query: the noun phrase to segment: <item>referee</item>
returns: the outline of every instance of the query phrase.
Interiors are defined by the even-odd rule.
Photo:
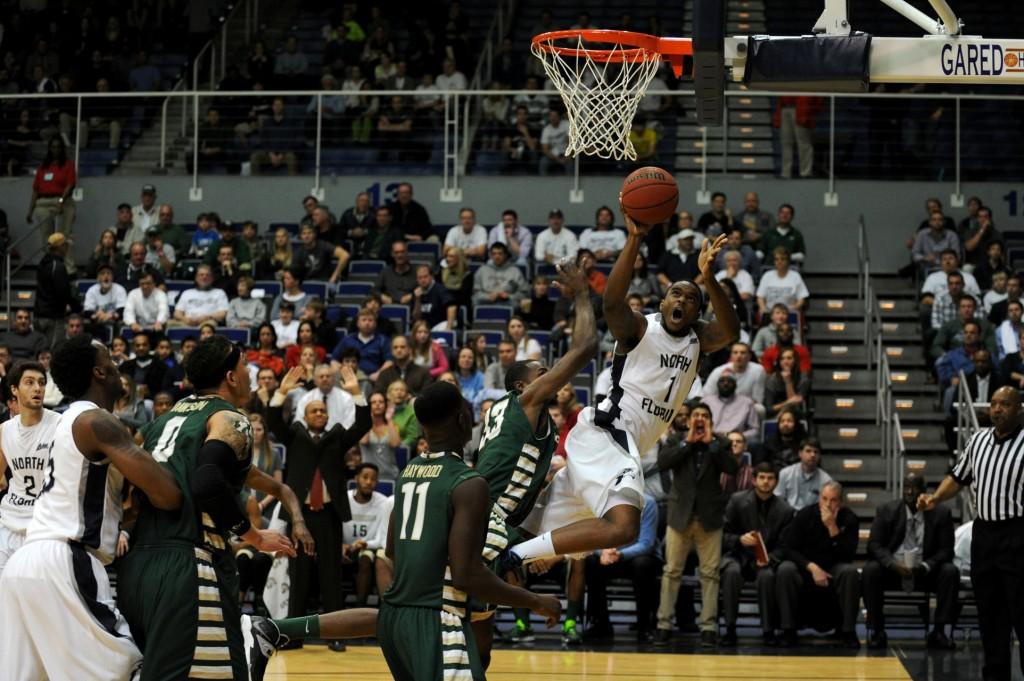
[[[1012,627],[1020,642],[1024,643],[1024,434],[1018,419],[1021,409],[1021,396],[1017,389],[1007,386],[997,390],[990,399],[990,417],[994,427],[979,430],[971,437],[959,459],[933,495],[923,494],[918,499],[918,509],[931,510],[937,502],[955,497],[963,485],[972,485],[976,495],[978,515],[974,522],[971,549],[971,577],[976,599],[984,655],[983,676],[984,681],[1011,681]],[[1024,669],[1024,646],[1021,646],[1021,662]]]

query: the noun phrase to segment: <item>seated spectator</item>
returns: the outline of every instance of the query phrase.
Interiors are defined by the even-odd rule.
[[[362,252],[362,243],[373,223],[375,216],[375,212],[370,202],[369,194],[361,191],[356,197],[354,205],[346,210],[342,215],[340,222],[341,232],[347,236],[353,243],[355,252]]]
[[[642,253],[638,253],[633,265],[633,274],[627,294],[640,296],[644,307],[653,307],[661,300],[661,285],[656,275],[649,271],[647,259]]]
[[[121,285],[129,292],[139,286],[140,278],[144,273],[150,273],[157,285],[163,285],[164,277],[157,271],[145,264],[146,248],[145,244],[141,242],[132,243],[129,253],[129,257],[115,272],[115,281]]]
[[[106,228],[101,234],[99,241],[90,257],[86,272],[88,277],[96,277],[100,267],[106,265],[113,271],[119,270],[123,265],[124,259],[117,246],[115,231]]]
[[[471,208],[462,208],[459,213],[460,223],[450,228],[447,233],[444,244],[444,253],[453,248],[461,248],[468,259],[481,260],[485,259],[488,236],[486,229],[476,221],[475,211]]]
[[[124,324],[137,333],[143,329],[151,329],[159,333],[167,325],[169,317],[168,299],[166,293],[156,286],[155,277],[151,271],[146,271],[138,280],[138,287],[128,293],[124,307],[123,316]]]
[[[142,398],[150,398],[161,390],[168,366],[151,353],[151,342],[148,334],[143,332],[134,335],[131,340],[133,354],[132,358],[125,361],[118,367],[121,373],[131,378],[133,387]]]
[[[659,260],[657,278],[661,286],[662,293],[666,292],[673,282],[685,280],[692,281],[696,279],[699,274],[698,262],[700,253],[696,250],[695,241],[697,234],[693,229],[683,229],[674,236],[675,248],[668,248]]]
[[[414,200],[412,184],[403,181],[396,189],[396,201],[387,203],[387,207],[393,217],[394,227],[409,241],[438,241],[428,213],[422,204]]]
[[[485,371],[485,388],[489,390],[505,390],[505,374],[517,360],[517,347],[515,342],[510,339],[505,339],[498,343],[498,356],[497,360],[489,365]]]
[[[338,385],[338,375],[330,365],[322,364],[315,367],[313,385],[295,402],[294,417],[295,422],[306,422],[306,408],[310,403],[319,401],[326,405],[328,418],[328,430],[338,423],[345,428],[350,428],[356,421],[356,404],[351,393]]]
[[[974,226],[967,225],[967,229],[957,235],[963,247],[964,261],[976,270],[991,262],[992,258],[991,248],[993,244],[1000,244],[1000,253],[1004,239],[1002,234],[994,225],[992,220],[991,209],[986,206],[982,206],[977,211]],[[986,288],[979,277],[979,284]]]
[[[783,350],[792,349],[796,354],[799,361],[799,370],[804,374],[809,375],[812,369],[812,363],[809,350],[804,346],[794,342],[794,329],[787,321],[778,326],[776,344],[766,349],[761,355],[761,365],[769,374],[775,371],[778,358]]]
[[[539,174],[543,176],[550,173],[561,174],[566,174],[572,159],[566,153],[568,148],[570,127],[568,122],[557,109],[552,109],[547,112],[547,122],[541,131],[540,140],[541,153],[539,157],[538,170]]]
[[[276,330],[271,323],[263,323],[258,327],[252,349],[247,352],[246,359],[248,363],[260,368],[268,368],[274,371],[275,375],[281,376],[285,369],[284,362],[279,350]]]
[[[311,225],[314,229],[317,239],[328,244],[339,244],[344,235],[327,205],[318,202],[308,220],[304,220],[300,225],[300,232],[303,225]]]
[[[297,265],[301,269],[303,279],[308,280],[327,281],[332,284],[336,283],[341,277],[342,272],[350,259],[349,253],[343,248],[319,239],[315,227],[311,225],[303,225],[300,229],[300,238],[303,246],[294,254]],[[337,260],[336,264],[332,267],[332,260]]]
[[[251,173],[258,176],[268,166],[275,171],[284,167],[289,175],[297,175],[297,157],[295,151],[295,141],[299,134],[299,129],[285,114],[285,104],[283,98],[275,96],[271,108],[271,115],[259,121],[259,149],[250,155]]]
[[[222,324],[226,319],[229,301],[224,291],[212,288],[213,276],[211,268],[206,265],[200,265],[197,269],[195,277],[195,288],[189,289],[181,293],[176,302],[174,316],[175,323],[184,326],[198,326],[204,322],[211,321],[216,324]]]
[[[755,356],[759,357],[770,347],[777,344],[778,340],[778,329],[784,324],[788,324],[788,308],[783,304],[777,303],[771,307],[769,323],[759,329],[755,335],[751,349]],[[765,320],[762,315],[762,322]]]
[[[360,356],[358,350],[350,347],[345,349],[341,354],[340,367],[349,369],[355,373],[360,386],[360,390],[364,396],[372,393],[373,385],[368,376],[358,367]],[[299,363],[303,363],[305,359],[310,353],[309,349],[304,349]],[[332,358],[332,366],[335,364]]]
[[[539,342],[527,335],[527,328],[523,319],[517,315],[513,315],[506,326],[507,339],[515,345],[516,349],[516,360],[541,360],[543,350]]]
[[[413,323],[410,334],[410,343],[413,362],[428,371],[431,379],[435,379],[450,368],[447,356],[441,345],[431,337],[429,324],[424,320],[419,320]]]
[[[1018,300],[1009,302],[1007,306],[1007,317],[994,331],[997,353],[995,359],[997,363],[1001,363],[1005,357],[1020,350],[1020,336],[1024,328],[1022,321],[1024,314],[1024,303]]]
[[[779,483],[775,490],[775,494],[782,497],[796,510],[815,506],[825,485],[833,480],[831,476],[820,468],[821,446],[817,438],[806,438],[800,443],[799,462],[788,465],[779,471]]]
[[[993,241],[988,247],[987,257],[982,260],[975,268],[973,273],[982,291],[993,288],[993,278],[997,272],[1009,277],[1009,267],[1005,257],[1004,244],[1000,241]],[[1005,293],[1005,280],[1004,289],[999,293]]]
[[[153,401],[153,415],[154,419],[162,416],[169,411],[173,407],[175,403],[173,394],[167,391],[162,391],[157,393]]]
[[[122,122],[117,114],[121,109],[114,98],[106,98],[87,98],[82,101],[82,116],[79,127],[80,138],[78,142],[79,147],[83,149],[88,148],[88,137],[93,130],[105,130],[108,134],[108,149],[119,151],[122,131]],[[95,83],[95,92],[101,94],[110,94],[111,90],[110,81],[106,78],[100,78]]]
[[[717,395],[704,395],[703,401],[710,407],[717,434],[724,435],[732,431],[740,431],[749,442],[759,442],[761,424],[754,400],[748,396],[736,393],[737,385],[736,377],[724,372],[717,380]]]
[[[927,275],[939,268],[942,252],[948,249],[959,253],[961,249],[961,243],[955,231],[946,229],[946,219],[940,211],[936,210],[929,214],[929,230],[919,231],[915,237],[912,249],[912,259],[918,266],[923,275]]]
[[[586,229],[580,237],[579,242],[580,248],[587,249],[594,253],[595,259],[600,262],[612,262],[625,246],[626,236],[624,231],[614,227],[615,216],[611,209],[606,206],[602,206],[596,210],[595,219],[595,227]]]
[[[794,348],[785,348],[779,352],[773,372],[768,376],[765,386],[764,405],[769,418],[775,417],[780,411],[788,406],[792,406],[801,416],[808,411],[809,399],[811,387],[810,377],[800,370],[798,354]]]
[[[528,108],[520,104],[515,109],[512,122],[503,130],[501,140],[501,148],[505,155],[508,168],[522,171],[536,166],[540,144],[541,129],[531,120]]]
[[[377,467],[380,472],[381,478],[387,480],[397,480],[400,471],[398,466],[395,449],[402,445],[398,429],[388,414],[388,404],[384,393],[374,391],[368,399],[371,418],[371,428],[363,437],[360,442],[360,450],[363,462]]]
[[[962,325],[962,344],[957,344],[939,356],[935,363],[934,368],[941,390],[945,391],[951,385],[961,370],[969,374],[973,369],[972,357],[977,351],[987,349],[981,340],[981,328],[977,320],[970,320]],[[990,357],[994,353],[987,351]]]
[[[519,313],[528,324],[531,329],[550,330],[554,325],[554,316],[555,302],[548,296],[549,282],[547,277],[539,275],[534,277],[530,297],[525,297],[519,301]]]
[[[232,154],[234,139],[234,132],[232,128],[221,120],[220,110],[214,106],[207,108],[205,124],[200,128],[198,157],[200,171],[208,171],[219,168],[226,170],[233,169],[237,173],[237,164],[232,162]]]
[[[701,215],[696,226],[697,231],[712,238],[729,231],[734,223],[732,213],[727,207],[727,198],[724,193],[717,191],[712,193],[710,210]]]
[[[381,315],[381,311],[382,303],[379,295],[372,292],[363,299],[362,307],[368,309],[376,319],[377,325],[377,331],[381,334],[389,338],[396,334],[399,331],[393,321]],[[358,316],[353,316],[349,322],[347,332],[351,334],[358,332]]]
[[[293,267],[293,264],[298,264],[294,257],[291,236],[284,227],[276,229],[270,252],[270,256],[269,269],[273,272],[276,278],[280,278],[282,271]]]
[[[442,73],[437,76],[435,80],[436,84],[441,91],[454,91],[467,89],[468,82],[464,74],[456,68],[456,62],[452,59],[445,59],[442,64]]]
[[[399,380],[389,385],[386,394],[389,405],[393,408],[391,418],[398,429],[402,445],[411,448],[415,445],[420,436],[420,427],[414,412],[412,399],[404,382]]]
[[[607,275],[597,268],[594,254],[588,249],[582,248],[577,252],[576,261],[577,265],[587,277],[591,291],[598,296],[603,295],[607,281]],[[568,299],[568,296],[562,296],[563,299]]]
[[[775,254],[778,248],[782,247],[789,253],[792,262],[799,264],[803,262],[806,251],[803,234],[791,224],[795,214],[795,210],[791,204],[782,204],[777,211],[777,220],[775,228],[763,235],[758,247],[758,255],[763,258],[770,253]]]
[[[703,397],[718,396],[718,379],[722,376],[727,374],[732,376],[736,384],[736,393],[751,398],[756,404],[762,404],[764,400],[766,377],[766,371],[761,365],[751,362],[751,355],[749,345],[738,342],[731,345],[729,361],[717,367],[708,375],[703,390]]]
[[[777,591],[779,599],[780,623],[783,630],[781,645],[790,648],[798,643],[797,630],[801,624],[798,613],[811,611],[820,628],[834,627],[839,635],[841,647],[856,649],[861,646],[855,628],[859,610],[860,582],[859,574],[853,563],[859,539],[859,518],[844,503],[842,485],[830,480],[821,486],[821,497],[798,511],[783,534],[780,550],[784,560],[777,569]],[[834,612],[837,599],[839,613]]]
[[[772,216],[766,211],[760,210],[759,195],[755,192],[746,192],[744,199],[744,209],[734,219],[734,228],[741,227],[742,243],[756,246],[763,235],[771,229],[772,223]],[[735,248],[732,243],[730,234],[730,248]],[[747,256],[744,254],[745,262]]]
[[[299,322],[295,318],[295,311],[294,306],[291,302],[283,301],[278,309],[278,317],[271,321],[271,325],[274,328],[277,339],[276,345],[279,350],[283,350],[295,344],[297,340],[299,326]]]
[[[794,270],[790,269],[790,254],[784,247],[780,246],[773,251],[774,269],[763,273],[756,292],[758,308],[762,316],[773,306],[778,303],[784,304],[789,311],[800,311],[805,307],[810,294],[800,274]]]
[[[463,397],[471,404],[475,404],[478,397],[484,389],[484,374],[476,367],[474,349],[464,346],[458,352],[456,374]]]
[[[174,248],[176,256],[179,260],[187,255],[190,244],[190,239],[183,229],[174,222],[174,212],[173,207],[169,204],[161,204],[158,209],[158,220],[156,225],[160,230],[163,242],[170,245]]]
[[[407,241],[397,240],[391,243],[391,263],[386,265],[380,272],[375,283],[374,290],[378,293],[385,304],[395,304],[410,305],[413,301],[413,291],[417,286],[415,270],[409,261]]]
[[[325,349],[332,348],[337,344],[337,331],[334,322],[326,319],[325,314],[325,306],[322,300],[317,296],[310,296],[303,313],[300,317],[302,321],[309,321],[313,326],[315,334],[315,344]],[[337,326],[342,325],[340,318]],[[301,325],[300,327],[300,339],[301,337]]]
[[[392,382],[399,380],[403,381],[412,395],[416,397],[432,380],[429,371],[419,365],[413,360],[411,347],[408,339],[402,335],[394,335],[391,340],[391,360],[386,368],[382,368],[375,382],[374,391],[379,392],[386,392],[387,388]]]
[[[216,225],[219,239],[217,249],[208,249],[202,261],[212,266],[223,259],[219,249],[226,245],[231,246],[237,270],[251,275],[253,270],[252,257],[248,244],[238,233],[233,223],[229,221],[221,221]]]
[[[285,365],[287,369],[297,366],[303,349],[309,347],[313,349],[317,359],[317,364],[326,363],[327,355],[325,348],[318,344],[314,322],[305,319],[298,322],[295,343],[285,348]]]
[[[219,242],[215,249],[211,247],[210,252],[215,253],[216,261],[211,266],[214,280],[213,287],[224,291],[229,298],[237,296],[237,281],[242,271],[235,257],[233,245]],[[246,273],[250,272],[247,265]]]
[[[556,264],[565,258],[575,258],[579,249],[579,245],[576,235],[570,230],[564,227],[564,217],[560,208],[549,211],[548,222],[548,227],[538,235],[534,252],[534,258],[536,262],[541,263]]]
[[[386,152],[386,157],[389,153],[394,160],[406,160],[410,158],[413,144],[415,140],[413,132],[413,110],[407,106],[407,98],[400,96],[391,96],[389,100],[389,106],[380,113],[378,117],[376,128],[380,141]]]
[[[343,574],[349,572],[350,566],[355,571],[356,597],[356,607],[365,607],[374,581],[375,573],[374,565],[378,549],[384,548],[377,537],[386,536],[391,512],[391,506],[386,496],[374,490],[378,483],[378,465],[364,460],[355,470],[355,489],[348,490],[348,502],[352,518],[343,525]]]
[[[457,307],[462,306],[468,309],[472,308],[472,291],[474,283],[474,277],[468,265],[464,252],[459,248],[454,248],[447,251],[445,255],[445,266],[441,271],[442,282],[453,302]]]
[[[1000,365],[1000,374],[1012,385],[1024,390],[1024,329],[1018,337],[1018,351],[1014,353],[1007,353]]]
[[[110,349],[111,360],[116,367],[120,367],[129,358],[130,352],[127,342],[123,337],[118,335],[111,340]],[[7,352],[6,346],[0,345],[0,351]],[[182,369],[181,373],[182,377],[184,373]]]
[[[658,555],[658,533],[659,519],[658,504],[654,498],[646,496],[640,522],[640,531],[636,541],[624,547],[605,549],[587,556],[585,565],[588,626],[582,637],[590,643],[614,638],[614,630],[610,622],[607,593],[607,585],[611,580],[624,578],[633,585],[636,603],[636,638],[639,643],[650,643],[653,639],[653,631],[658,599],[657,577],[662,562]]]
[[[730,496],[738,492],[753,488],[753,458],[748,448],[746,439],[741,432],[733,431],[727,435],[732,455],[737,460],[737,471],[731,474],[723,473],[720,478],[720,483],[723,493]]]
[[[965,296],[975,301],[975,305],[972,314],[980,320],[983,316],[977,305],[977,299],[973,296],[964,292],[964,281],[962,273],[954,271],[947,274],[947,290],[936,295],[931,306],[930,317],[930,330],[937,334],[947,323],[956,321],[959,317],[960,301]],[[930,338],[934,342],[934,335]],[[924,339],[928,340],[927,333]]]
[[[654,127],[649,126],[643,116],[638,115],[633,119],[629,135],[629,140],[635,150],[637,163],[644,162],[652,162],[657,160],[657,145],[659,137],[657,132]]]
[[[113,268],[109,263],[104,263],[99,266],[97,273],[97,282],[91,286],[86,292],[83,312],[90,320],[94,327],[106,326],[112,329],[121,320],[124,308],[127,302],[127,294],[124,288],[113,281]]]
[[[741,298],[745,303],[750,301],[754,298],[755,292],[754,280],[750,273],[742,268],[743,260],[739,251],[731,250],[725,254],[725,267],[716,274],[717,281],[728,279],[734,283]]]
[[[360,352],[358,366],[372,382],[377,382],[381,368],[387,368],[385,364],[390,365],[391,356],[387,337],[379,333],[377,327],[377,318],[374,312],[365,307],[359,311],[356,321],[358,332],[343,337],[331,354],[333,358],[332,367],[336,362],[340,364],[341,354],[346,348],[353,348]]]
[[[273,369],[267,368],[260,368],[257,372],[256,388],[253,391],[250,400],[245,406],[247,412],[258,415],[265,419],[267,408],[272,397],[278,386],[277,377]]]
[[[161,272],[165,277],[169,277],[173,272],[177,258],[172,246],[163,242],[161,230],[156,225],[146,230],[146,249],[145,264]]]
[[[730,496],[726,507],[723,533],[721,587],[725,620],[727,629],[720,642],[722,646],[735,646],[737,642],[736,622],[738,618],[741,592],[744,582],[755,582],[764,645],[773,646],[777,644],[776,631],[779,627],[779,616],[776,592],[776,573],[783,559],[780,549],[780,541],[793,517],[794,511],[788,503],[774,494],[778,482],[777,471],[767,463],[760,463],[754,470],[754,488]],[[758,552],[762,544],[768,554],[762,558]]]
[[[1022,290],[1021,277],[1016,274],[1012,274],[1007,278],[1006,289],[1006,298],[993,304],[988,312],[988,319],[992,324],[997,325],[1001,324],[1008,316],[1008,307],[1013,302],[1021,302],[1021,294]]]
[[[438,285],[434,278],[431,268],[427,264],[416,265],[416,277],[417,285],[413,292],[414,300],[412,311],[412,319],[426,321],[431,329],[454,330],[457,325],[457,308],[448,291],[444,286]]]
[[[312,296],[301,289],[302,280],[298,271],[292,268],[287,268],[281,271],[281,279],[282,291],[274,299],[270,312],[271,320],[279,318],[279,311],[281,306],[285,301],[292,304],[297,317],[303,316]]]
[[[220,221],[218,215],[215,219],[216,214],[210,213],[201,213],[197,218],[197,227],[192,236],[189,252],[189,256],[195,258],[204,259],[207,253],[220,239],[220,235],[217,229]]]
[[[991,289],[986,292],[982,301],[982,312],[988,317],[994,305],[1000,302],[1008,300],[1007,285],[1009,274],[1004,270],[998,270],[991,275]]]
[[[381,206],[375,210],[375,219],[368,230],[367,235],[363,241],[361,247],[360,257],[365,259],[386,260],[390,258],[392,242],[403,238],[402,232],[393,226],[393,209],[387,206]]]
[[[516,211],[509,209],[503,212],[501,221],[490,229],[488,236],[488,245],[489,249],[497,243],[501,243],[507,247],[510,258],[515,264],[525,266],[529,263],[529,258],[533,243],[533,236],[529,228],[519,223]]]
[[[527,294],[528,286],[522,271],[511,261],[509,249],[504,243],[496,242],[490,248],[490,260],[482,265],[474,275],[474,286],[473,301],[475,305],[499,304],[507,304],[515,308]]]
[[[995,335],[991,324],[984,317],[979,318],[976,301],[971,295],[963,294],[958,301],[958,314],[956,318],[946,322],[939,328],[931,346],[932,357],[937,358],[947,351],[965,344],[965,327],[967,323],[974,322],[980,331],[982,344],[993,356],[997,354],[996,350]]]
[[[959,252],[948,248],[940,253],[940,268],[927,276],[921,290],[923,304],[930,305],[939,294],[948,290],[948,273],[957,272],[962,275],[964,286],[963,292],[969,293],[980,299],[982,294],[974,275],[960,269]]]
[[[229,301],[227,316],[227,326],[234,328],[254,328],[267,319],[265,304],[262,299],[252,297],[253,278],[249,276],[243,276],[238,279],[236,287],[237,291],[237,296]]]
[[[309,67],[308,59],[304,53],[300,50],[296,36],[287,36],[284,51],[276,55],[273,61],[274,65],[273,72],[284,84],[290,80],[281,77],[300,77],[305,76]]]

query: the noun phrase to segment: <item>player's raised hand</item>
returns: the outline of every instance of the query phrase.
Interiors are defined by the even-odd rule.
[[[698,257],[698,267],[705,280],[714,277],[713,265],[718,255],[727,243],[727,236],[723,234],[715,238],[713,242],[706,238],[702,243],[701,250]]]
[[[355,396],[361,395],[361,390],[356,372],[349,367],[343,365],[340,370],[341,384],[341,388],[346,391]]]
[[[282,379],[278,391],[285,394],[298,387],[304,382],[304,369],[300,366],[296,366],[289,370]]]
[[[245,539],[257,549],[261,551],[275,554],[282,553],[290,557],[294,557],[297,555],[294,547],[289,539],[278,532],[270,530],[254,530],[255,536],[246,536]]]
[[[567,257],[560,260],[556,266],[559,276],[558,280],[553,282],[556,287],[562,290],[569,296],[582,291],[587,291],[589,288],[589,283],[586,275],[580,267],[576,263],[574,258]]]
[[[561,612],[561,606],[560,602],[556,597],[548,595],[536,595],[537,602],[531,610],[545,619],[546,627],[551,628],[559,623]]]
[[[629,215],[622,203],[622,195],[620,192],[619,197],[620,210],[624,220],[629,234],[639,236],[644,236],[652,229],[653,225],[649,225],[637,222]]]

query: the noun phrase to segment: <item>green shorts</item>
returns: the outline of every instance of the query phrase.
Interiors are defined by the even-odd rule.
[[[476,647],[475,639],[467,618],[461,618],[440,609],[392,606],[385,601],[380,606],[377,623],[377,636],[393,678],[399,681],[484,681],[485,677]]]
[[[238,578],[231,555],[214,555],[203,549],[185,544],[164,544],[159,546],[135,547],[120,562],[118,577],[118,607],[128,622],[137,645],[143,653],[143,665],[140,681],[180,681],[193,678],[229,680],[248,677],[241,632]]]

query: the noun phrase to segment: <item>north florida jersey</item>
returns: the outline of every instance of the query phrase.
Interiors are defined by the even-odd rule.
[[[465,617],[467,595],[452,586],[448,543],[453,511],[451,496],[457,485],[480,475],[464,463],[458,455],[448,452],[422,454],[408,463],[396,483],[394,510],[392,515],[395,568],[394,582],[382,598],[389,604],[398,607],[418,607],[443,610],[459,617]]]
[[[655,444],[671,423],[680,405],[688,395],[699,364],[700,344],[696,333],[692,329],[680,338],[669,334],[662,325],[660,312],[646,315],[647,326],[642,340],[626,354],[620,354],[617,342],[612,367],[612,390],[596,409],[594,422],[601,427],[620,429],[630,434],[640,455],[649,450]]]
[[[352,519],[343,525],[343,542],[350,545],[361,540],[366,542],[368,549],[377,549],[384,545],[379,543],[380,527],[385,527],[384,535],[386,541],[386,528],[392,508],[386,496],[377,491],[373,491],[370,501],[361,504],[356,498],[356,490],[352,489],[347,491]]]
[[[133,534],[133,543],[140,546],[160,544],[169,541],[185,542],[216,552],[223,552],[229,547],[224,535],[216,526],[208,514],[202,512],[191,496],[191,479],[197,467],[199,451],[207,438],[207,420],[219,411],[239,411],[228,402],[217,396],[197,397],[193,395],[179,401],[170,411],[142,428],[145,449],[151,453],[155,460],[170,468],[183,495],[181,508],[174,511],[162,511],[143,499]]]
[[[35,503],[46,481],[45,477],[54,433],[61,415],[48,409],[42,409],[42,417],[39,423],[32,426],[24,426],[19,415],[0,425],[0,443],[7,466],[5,473],[6,487],[0,494],[0,524],[12,532],[25,533],[32,518]]]
[[[123,474],[107,460],[91,461],[76,447],[72,428],[75,421],[83,412],[99,408],[94,402],[76,401],[61,415],[53,434],[45,484],[36,501],[32,519],[27,527],[26,542],[49,539],[80,543],[104,565],[109,564],[114,558],[122,512]]]
[[[538,434],[532,428],[515,392],[510,392],[493,404],[488,413],[481,440],[476,470],[487,479],[492,504],[509,526],[516,527],[526,518],[545,484],[553,453],[557,446],[557,435],[546,409],[540,410]]]

